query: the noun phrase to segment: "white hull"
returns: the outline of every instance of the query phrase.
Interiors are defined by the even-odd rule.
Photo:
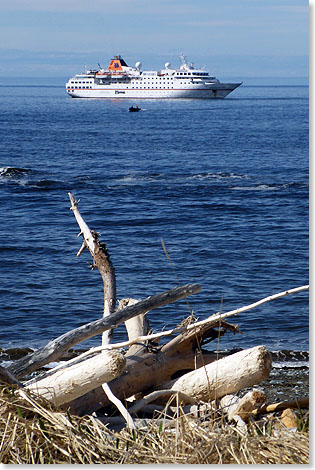
[[[202,99],[220,99],[224,98],[236,88],[240,85],[232,83],[230,84],[220,84],[220,87],[205,88],[177,89],[179,90],[169,89],[162,90],[158,89],[132,90],[132,89],[113,88],[109,89],[106,87],[94,89],[80,90],[68,90],[69,95],[74,98],[97,98],[126,99],[173,99],[177,98]]]

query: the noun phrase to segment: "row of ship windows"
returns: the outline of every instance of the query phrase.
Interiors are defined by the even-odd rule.
[[[66,88],[70,90],[73,89],[92,89],[92,86],[73,86],[71,87]],[[134,86],[130,87],[126,87],[126,89],[151,89],[151,87],[141,86]],[[173,88],[173,86],[166,86],[168,87],[162,86],[164,87],[160,86],[158,87],[154,87],[156,88],[163,89],[168,88],[166,89]]]
[[[206,72],[193,72],[191,73],[179,73],[179,75],[187,75],[197,77],[203,77],[208,76],[208,73]]]
[[[74,84],[86,84],[93,83],[90,81],[72,81],[69,83]],[[160,79],[155,78],[155,83],[157,83],[157,81],[166,80],[172,80],[173,82],[174,78],[172,77],[165,77],[161,78],[158,78]],[[142,78],[142,80],[154,80],[154,79],[150,77],[151,78]],[[184,75],[186,75],[185,73]]]
[[[144,80],[155,80],[153,79],[158,80],[175,80],[173,79],[177,77],[164,77],[154,78],[150,77],[148,78],[145,77],[141,79]]]

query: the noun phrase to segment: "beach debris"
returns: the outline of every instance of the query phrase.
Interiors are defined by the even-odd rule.
[[[192,312],[174,328],[155,333],[150,330],[149,311],[199,293],[201,287],[198,283],[175,287],[165,292],[148,297],[144,300],[128,298],[120,301],[117,308],[115,271],[105,244],[99,240],[100,234],[90,229],[79,212],[78,201],[69,193],[71,208],[79,226],[83,243],[77,255],[81,255],[83,247],[88,248],[92,257],[92,266],[97,268],[102,278],[104,289],[103,317],[66,333],[50,342],[45,346],[17,360],[6,370],[19,387],[21,378],[60,358],[75,345],[96,335],[102,334],[102,345],[91,349],[44,372],[23,383],[20,391],[24,394],[31,393],[46,398],[49,402],[73,415],[81,416],[97,414],[98,418],[123,421],[128,428],[135,430],[138,414],[170,412],[174,415],[186,414],[193,417],[203,415],[203,419],[217,413],[223,413],[241,429],[245,429],[251,419],[265,412],[278,411],[281,405],[261,405],[265,400],[264,394],[257,389],[250,390],[243,398],[231,396],[258,384],[268,378],[272,367],[271,353],[262,345],[232,353],[210,352],[202,347],[210,341],[216,340],[228,332],[239,333],[238,326],[227,322],[228,318],[284,296],[308,290],[308,286],[302,286],[272,295],[246,306],[224,313],[220,312],[200,321]],[[124,322],[129,340],[113,344],[111,331]],[[172,337],[165,343],[160,345],[159,341],[163,338]],[[301,406],[306,406],[306,402],[299,402]],[[283,418],[287,418],[288,411]]]
[[[241,398],[237,396],[233,395],[225,395],[220,401],[220,407],[227,416],[229,421],[235,421],[237,425],[242,427],[253,417],[252,412],[254,408],[266,401],[265,394],[261,391],[257,389],[254,389],[247,393]]]

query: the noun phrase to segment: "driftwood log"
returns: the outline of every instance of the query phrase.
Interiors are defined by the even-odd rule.
[[[222,335],[228,330],[237,331],[237,327],[225,322],[218,323],[210,326],[204,325],[178,335],[167,343],[158,348],[150,345],[146,348],[138,350],[136,354],[130,349],[126,355],[126,367],[121,375],[109,383],[110,388],[117,397],[124,400],[138,393],[145,393],[155,387],[187,372],[192,371],[205,365],[215,361],[223,355],[215,353],[201,350],[201,346],[206,339],[216,339],[219,333],[213,328],[221,326],[220,333]],[[73,401],[67,405],[72,413],[80,415],[93,412],[102,407],[110,404],[101,387],[99,387]]]
[[[238,391],[257,384],[269,377],[272,365],[272,358],[270,352],[263,346],[258,346],[253,348],[244,350],[219,360],[212,364],[202,367],[168,383],[160,385],[160,388],[180,391],[199,400],[206,401],[210,401]]]
[[[102,352],[96,356],[62,370],[58,371],[53,375],[26,386],[23,390],[28,390],[47,399],[57,406],[61,405],[72,400],[94,388],[110,381],[121,374],[126,362],[124,355],[117,350]]]

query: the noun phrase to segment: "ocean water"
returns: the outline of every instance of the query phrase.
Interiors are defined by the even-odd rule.
[[[200,320],[219,311],[225,312],[249,304],[272,294],[308,283],[308,88],[303,81],[294,85],[272,80],[256,80],[255,85],[246,82],[224,100],[147,100],[143,101],[70,99],[63,88],[66,79],[21,79],[12,86],[12,79],[0,79],[0,248],[1,254],[0,309],[0,347],[39,347],[69,330],[102,317],[103,289],[99,272],[89,270],[90,255],[86,250],[80,258],[75,257],[81,245],[75,219],[69,208],[69,190],[78,199],[80,212],[91,229],[98,231],[106,244],[116,271],[118,300],[125,297],[142,298],[165,291],[179,284],[198,283],[203,287],[200,293],[189,298],[189,306]],[[274,301],[229,319],[240,326],[241,334],[226,333],[218,345],[210,342],[209,348],[229,349],[263,344],[273,351],[308,351],[308,292],[303,292]],[[190,312],[185,302],[181,301],[149,313],[151,327],[156,331],[177,325]],[[94,337],[80,346],[87,347],[100,344],[100,337]],[[118,341],[125,338],[124,328],[119,327],[113,339]],[[138,113],[128,113],[128,107],[136,103],[143,109]],[[163,251],[162,239],[168,254]]]

